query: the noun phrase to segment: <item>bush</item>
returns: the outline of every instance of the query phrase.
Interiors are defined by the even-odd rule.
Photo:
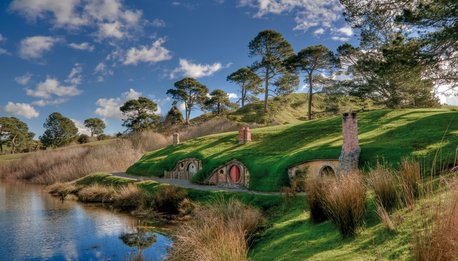
[[[116,191],[113,187],[109,186],[105,186],[96,184],[84,188],[79,191],[78,190],[77,196],[79,201],[83,202],[102,203],[112,203]]]
[[[398,181],[391,171],[382,165],[378,164],[375,169],[371,170],[369,174],[368,181],[369,186],[374,190],[377,205],[383,208],[389,212],[398,206],[399,202]]]
[[[330,183],[336,178],[330,177],[312,176],[307,178],[305,185],[306,196],[310,210],[310,216],[311,220],[315,223],[320,223],[328,219],[323,205],[324,203],[325,197],[328,192]]]
[[[350,237],[355,235],[357,230],[363,223],[363,219],[365,211],[365,203],[366,193],[362,178],[359,173],[353,173],[341,176],[331,182],[328,190],[324,197],[324,208],[329,219],[338,226],[340,232],[343,237]]]
[[[159,187],[152,197],[153,202],[153,206],[157,211],[162,212],[168,214],[178,214],[180,211],[180,203],[185,199],[187,195],[187,191],[185,189],[173,186],[168,185],[164,185]]]
[[[114,196],[114,207],[119,208],[123,210],[134,210],[146,206],[151,199],[151,196],[145,191],[137,187],[137,185],[131,183],[127,185],[120,187]]]
[[[178,228],[176,239],[169,255],[169,260],[198,260],[202,261],[225,260],[233,260],[238,261],[243,260],[247,260],[248,248],[248,242],[264,221],[261,212],[257,209],[245,205],[235,200],[225,201],[219,200],[212,204],[195,211],[195,217],[189,222],[185,223]]]
[[[83,144],[88,143],[90,139],[90,137],[89,136],[85,134],[81,134],[78,138],[78,140],[77,138],[78,143]]]

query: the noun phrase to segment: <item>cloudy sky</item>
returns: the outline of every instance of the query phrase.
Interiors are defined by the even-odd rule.
[[[135,1],[109,0],[8,0],[0,2],[0,82],[2,91],[0,97],[0,116],[16,116],[28,123],[32,130],[39,135],[43,132],[42,124],[50,113],[57,111],[79,123],[90,117],[100,117],[108,123],[107,134],[122,131],[119,107],[124,101],[143,95],[157,101],[162,114],[170,108],[171,101],[165,94],[166,90],[173,87],[174,82],[185,76],[195,77],[210,89],[222,88],[228,92],[235,101],[238,94],[237,86],[226,82],[226,76],[243,66],[251,65],[254,60],[248,57],[248,43],[260,30],[273,29],[281,32],[297,51],[309,45],[322,43],[333,50],[345,41],[357,45],[358,41],[352,29],[347,26],[342,16],[342,8],[336,0],[180,0],[173,1],[161,0],[139,0]]]

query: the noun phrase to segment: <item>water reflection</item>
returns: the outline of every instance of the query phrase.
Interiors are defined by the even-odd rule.
[[[163,260],[171,244],[170,239],[161,234],[136,228],[137,220],[125,215],[113,213],[100,207],[83,205],[69,200],[62,202],[42,191],[41,187],[19,183],[0,183],[0,260],[122,260],[140,251],[149,260]]]

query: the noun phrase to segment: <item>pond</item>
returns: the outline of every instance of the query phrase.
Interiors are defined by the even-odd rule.
[[[85,205],[68,199],[63,202],[59,199],[51,196],[41,186],[26,184],[19,182],[6,182],[0,180],[0,260],[128,260],[140,254],[147,260],[163,260],[166,256],[172,242],[168,237],[160,233],[150,231],[138,226],[139,221],[131,216],[113,212],[98,206]]]

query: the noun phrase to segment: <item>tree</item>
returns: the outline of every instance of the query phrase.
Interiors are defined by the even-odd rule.
[[[210,93],[210,97],[205,103],[205,109],[207,109],[219,115],[224,111],[228,110],[229,109],[236,108],[237,105],[231,102],[228,95],[225,91],[220,89],[216,89]]]
[[[249,44],[249,57],[259,56],[260,60],[255,62],[252,67],[260,76],[264,83],[264,92],[265,96],[264,101],[264,112],[267,112],[268,107],[269,89],[270,83],[287,72],[284,61],[294,55],[293,49],[288,41],[284,39],[280,33],[272,30],[266,30],[260,32]]]
[[[0,117],[0,152],[3,153],[4,151],[3,146],[8,143],[11,147],[11,154],[16,153],[18,147],[21,146],[25,148],[28,148],[28,143],[32,141],[34,134],[29,131],[27,124],[18,119],[14,117]]]
[[[316,89],[315,83],[324,82],[327,80],[323,75],[329,78],[331,75],[333,68],[335,68],[336,62],[334,55],[328,48],[322,45],[313,45],[305,48],[298,52],[298,54],[290,60],[290,67],[300,72],[304,72],[306,76],[306,80],[305,80],[308,84],[309,89],[308,100],[308,119],[311,120],[312,118],[312,105],[313,91],[315,87]]]
[[[175,89],[169,89],[166,94],[170,95],[175,101],[180,101],[184,102],[185,108],[185,122],[188,126],[190,123],[190,112],[194,109],[196,105],[203,107],[205,102],[207,98],[208,88],[193,78],[188,77],[174,83]]]
[[[164,121],[166,124],[175,125],[180,125],[184,123],[184,119],[182,114],[180,110],[178,109],[176,100],[174,101],[171,108],[167,114]]]
[[[50,114],[43,125],[44,128],[46,129],[43,135],[39,138],[42,143],[44,147],[59,147],[68,144],[77,138],[78,130],[73,121],[65,117],[61,113],[55,112]]]
[[[256,95],[263,91],[262,86],[262,81],[260,77],[251,69],[247,67],[244,67],[239,69],[235,72],[231,74],[227,77],[227,81],[229,81],[240,85],[241,89],[241,96],[240,100],[241,104],[241,107],[244,107],[246,102],[251,102],[256,99]]]
[[[158,108],[156,103],[149,99],[145,97],[140,97],[137,99],[129,100],[123,104],[120,108],[121,111],[126,118],[123,121],[123,125],[129,129],[135,132],[140,131],[147,129],[156,127],[160,121],[160,116],[156,114]]]
[[[84,121],[84,126],[89,129],[90,129],[91,133],[91,137],[95,136],[93,135],[98,135],[102,134],[106,126],[103,120],[102,120],[98,118],[89,118]]]

